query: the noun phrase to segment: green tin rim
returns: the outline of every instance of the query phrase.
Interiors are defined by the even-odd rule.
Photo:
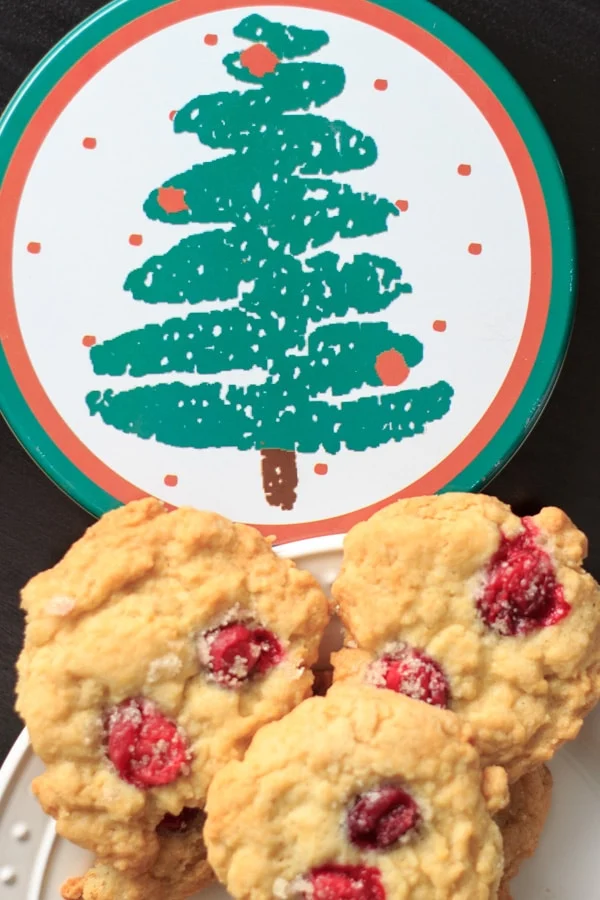
[[[494,93],[511,118],[526,145],[540,181],[547,208],[552,248],[552,283],[547,323],[533,369],[516,403],[495,435],[472,462],[440,491],[472,491],[481,489],[507,464],[529,434],[544,409],[560,373],[573,325],[576,287],[576,249],[573,217],[564,177],[553,146],[534,108],[513,77],[485,45],[452,17],[425,0],[375,0],[375,4],[412,21],[444,43],[476,72]],[[3,180],[16,147],[36,109],[64,75],[78,60],[115,31],[146,13],[168,4],[172,0],[113,0],[66,35],[38,64],[19,89],[0,118],[0,176]],[[55,484],[91,513],[99,515],[120,505],[120,501],[101,488],[65,456],[40,425],[23,396],[9,365],[0,338],[0,410],[14,434],[29,454]]]

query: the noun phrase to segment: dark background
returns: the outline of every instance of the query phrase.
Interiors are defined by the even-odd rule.
[[[546,411],[529,440],[488,489],[526,514],[548,504],[563,506],[589,536],[591,544],[589,569],[600,578],[600,428],[597,421],[600,351],[600,0],[438,0],[437,5],[456,17],[486,43],[515,76],[536,107],[554,143],[565,172],[574,209],[579,252],[579,301],[574,334],[564,370]],[[0,761],[4,758],[22,726],[13,712],[14,665],[21,642],[22,619],[18,609],[18,590],[33,574],[54,564],[91,521],[91,517],[53,485],[23,451],[0,418]],[[66,32],[103,4],[94,0],[0,0],[0,108],[4,107],[17,87],[36,63]]]

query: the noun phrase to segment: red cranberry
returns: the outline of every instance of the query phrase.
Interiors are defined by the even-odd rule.
[[[347,866],[332,864],[313,869],[309,875],[310,888],[305,891],[304,898],[312,900],[385,900],[385,892],[378,869],[361,865]]]
[[[261,651],[254,670],[261,674],[264,674],[280,662],[283,656],[283,650],[280,643],[275,636],[268,629],[260,628],[256,628],[253,632],[253,640],[259,644]]]
[[[449,706],[450,692],[447,680],[439,664],[421,651],[411,648],[405,648],[396,653],[384,655],[371,666],[371,671],[377,672],[379,685],[414,699],[419,700],[445,709]]]
[[[569,614],[570,606],[565,599],[562,585],[557,581],[552,561],[548,553],[536,543],[537,529],[530,518],[523,520],[523,530],[510,540],[502,534],[500,546],[489,563],[482,592],[477,602],[479,613],[486,624],[501,635],[526,634],[537,628],[555,624]]]
[[[255,674],[264,674],[281,660],[283,654],[281,645],[275,636],[269,630],[262,628],[251,628],[241,623],[233,623],[210,632],[206,636],[208,666],[218,683],[228,687],[237,687]]]
[[[181,812],[177,815],[166,813],[156,828],[157,833],[162,836],[166,835],[181,834],[185,834],[193,827],[200,822],[204,815],[200,809],[184,807]]]
[[[399,788],[392,786],[383,786],[369,791],[359,796],[350,810],[347,819],[349,836],[352,843],[364,849],[386,849],[392,846],[406,834],[418,826],[420,819],[418,807],[410,795]]]
[[[123,701],[108,714],[108,756],[122,779],[142,789],[169,784],[182,774],[190,758],[186,743],[175,723],[163,716],[152,702],[145,699]]]

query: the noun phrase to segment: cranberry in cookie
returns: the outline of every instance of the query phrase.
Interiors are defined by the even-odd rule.
[[[25,643],[18,665],[18,709],[27,724],[34,749],[46,765],[46,770],[32,786],[46,812],[55,817],[59,834],[94,852],[102,864],[133,873],[151,871],[160,853],[159,831],[186,809],[202,809],[211,778],[227,761],[241,756],[257,729],[288,712],[312,691],[312,666],[328,619],[327,600],[312,576],[277,556],[258,531],[211,513],[182,508],[169,513],[159,501],[147,498],[107,514],[78,541],[54,568],[35,577],[22,591],[22,604],[27,616]]]
[[[366,681],[380,687],[385,687],[396,692],[441,708],[448,708],[450,701],[450,693],[447,679],[440,665],[421,651],[402,645],[396,645],[371,663],[366,674]]]
[[[299,896],[307,900],[353,900],[384,900],[385,894],[381,879],[381,875],[378,869],[362,865],[344,866],[332,864],[314,869],[305,880],[306,884],[300,888]]]
[[[191,755],[184,736],[173,721],[168,720],[150,700],[143,699],[127,700],[108,711],[107,718],[107,756],[121,778],[141,789],[145,789],[171,783],[190,768]]]
[[[512,781],[551,757],[562,743],[577,736],[583,717],[600,698],[600,588],[582,566],[587,550],[586,538],[560,509],[544,508],[538,515],[521,519],[497,499],[483,495],[445,494],[402,500],[376,513],[371,519],[354,527],[346,537],[342,569],[332,588],[334,602],[346,628],[346,648],[334,655],[335,680],[354,679],[404,694],[434,706],[451,709],[473,728],[474,737],[485,764],[504,765]]]
[[[337,684],[324,696],[307,700],[282,719],[259,730],[242,761],[231,762],[214,778],[207,796],[205,837],[210,865],[235,900],[409,900],[434,896],[438,900],[495,900],[503,869],[502,840],[493,816],[508,800],[506,773],[500,768],[481,769],[478,752],[469,740],[470,730],[452,713],[371,685]]]
[[[199,640],[199,653],[208,676],[213,678],[217,683],[230,688],[241,687],[248,679],[263,675],[280,662],[285,654],[279,641],[272,632],[264,628],[251,627],[239,622],[233,622],[203,634]]]

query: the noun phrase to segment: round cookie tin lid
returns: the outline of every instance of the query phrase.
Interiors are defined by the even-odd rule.
[[[4,415],[23,444],[55,482],[94,514],[149,493],[171,504],[211,508],[287,541],[342,531],[400,495],[479,488],[507,461],[536,421],[557,376],[569,336],[574,306],[574,237],[566,189],[550,141],[524,95],[499,62],[458,23],[423,0],[310,0],[255,4],[229,0],[118,0],[82,24],[42,61],[15,97],[1,121],[0,158],[3,180],[0,388]]]

